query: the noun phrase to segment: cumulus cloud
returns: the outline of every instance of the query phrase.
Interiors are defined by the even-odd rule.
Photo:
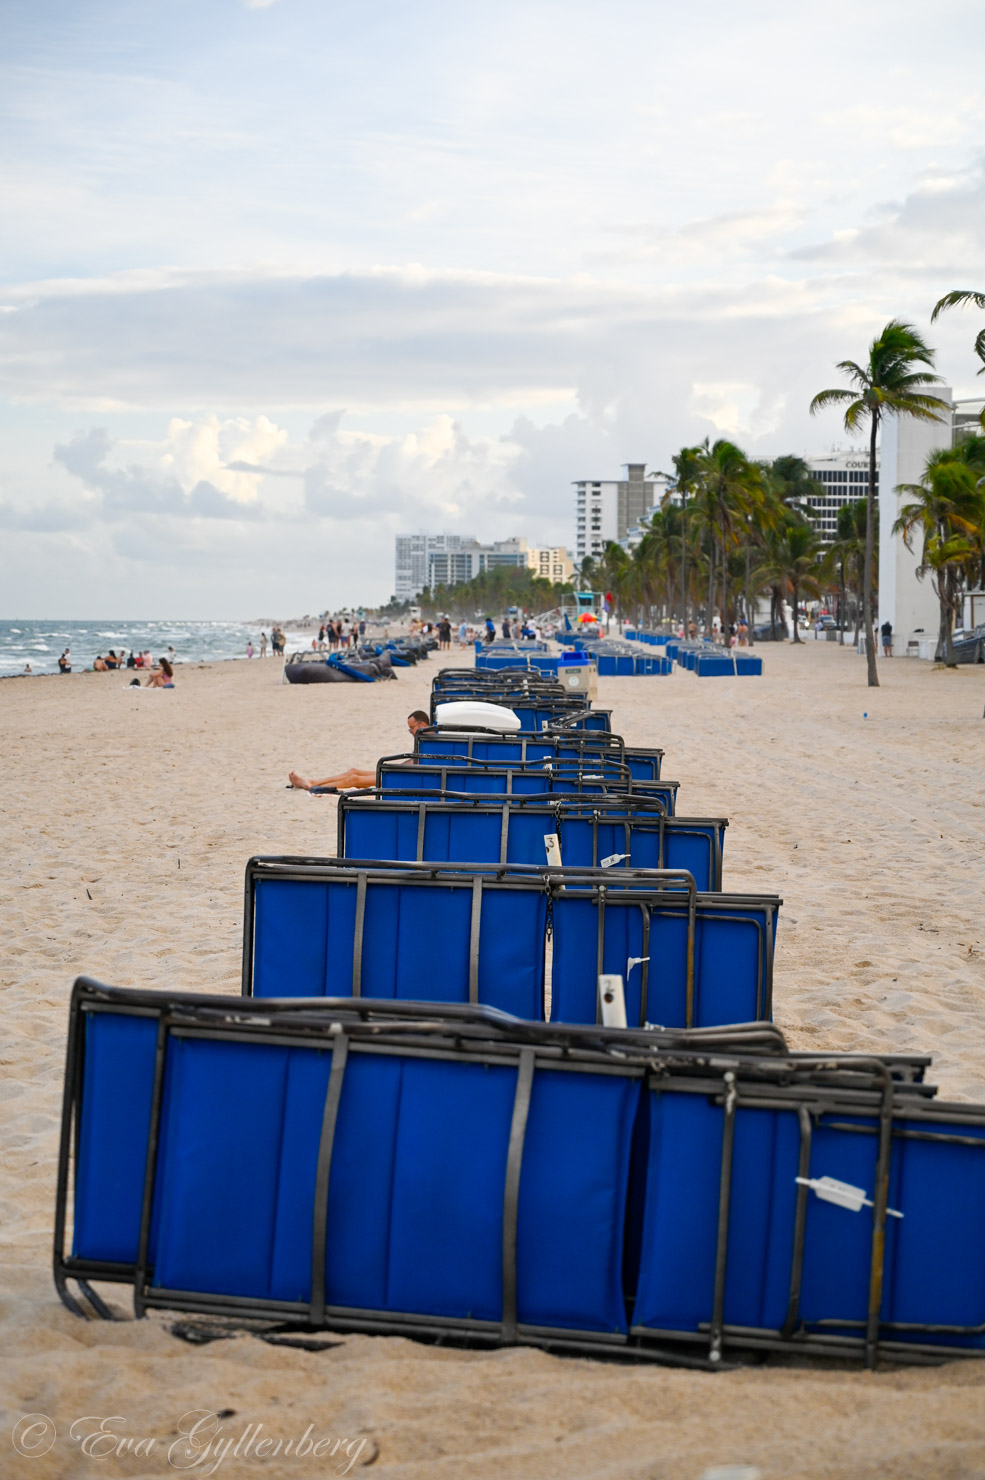
[[[100,498],[98,506],[90,506],[90,514],[114,517],[128,514],[186,516],[220,519],[257,517],[256,474],[230,471],[224,461],[224,446],[235,452],[277,450],[287,435],[262,416],[251,423],[242,417],[224,422],[209,414],[193,422],[175,418],[169,423],[165,437],[151,463],[130,462],[122,465],[114,459],[115,444],[107,427],[92,428],[55,447],[53,459]]]

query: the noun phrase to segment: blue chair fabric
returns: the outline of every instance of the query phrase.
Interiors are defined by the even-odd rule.
[[[553,800],[518,798],[510,802],[454,799],[439,795],[418,800],[383,794],[341,797],[338,808],[338,857],[375,858],[408,862],[545,864],[545,835],[557,835],[563,865],[595,868],[611,858],[610,868],[684,869],[691,873],[700,892],[721,890],[725,819],[692,819],[667,816],[663,808],[628,797],[616,802],[600,798],[588,805],[559,797]]]
[[[675,1035],[523,1024],[482,1009],[272,1001],[257,1009],[225,998],[113,989],[80,979],[73,992],[56,1207],[55,1286],[72,1309],[71,1279],[99,1314],[109,1314],[88,1287],[92,1279],[132,1284],[136,1313],[157,1307],[328,1328],[442,1334],[659,1357],[691,1353],[715,1366],[729,1352],[750,1347],[854,1357],[926,1358],[985,1352],[985,1107],[939,1103],[921,1079],[926,1061],[791,1055],[773,1028]],[[869,1199],[856,1210],[820,1198],[821,1179],[834,1177]]]

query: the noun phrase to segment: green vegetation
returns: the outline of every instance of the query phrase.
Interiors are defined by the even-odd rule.
[[[956,666],[952,642],[953,622],[960,608],[961,593],[965,585],[982,584],[985,573],[985,436],[978,435],[965,439],[956,447],[937,450],[929,456],[920,485],[902,485],[900,491],[911,496],[911,501],[902,507],[893,532],[902,532],[909,549],[916,534],[922,535],[922,550],[918,576],[931,575],[940,603],[939,650],[947,666]]]
[[[539,613],[557,606],[563,597],[572,594],[574,588],[570,585],[555,584],[534,574],[529,568],[501,566],[481,574],[473,580],[450,587],[436,586],[433,593],[425,589],[418,599],[423,615],[430,619],[444,613],[457,620],[465,619],[471,621],[490,615],[494,620],[513,605],[533,613]]]
[[[809,495],[820,492],[801,457],[784,456],[769,465],[753,461],[731,440],[705,441],[701,446],[684,448],[672,458],[679,483],[645,524],[643,540],[630,552],[611,542],[598,562],[584,561],[581,579],[596,589],[612,592],[616,611],[639,622],[668,619],[688,623],[719,611],[725,625],[751,615],[757,597],[770,594],[772,629],[778,635],[784,601],[822,592],[832,568],[804,502]]]

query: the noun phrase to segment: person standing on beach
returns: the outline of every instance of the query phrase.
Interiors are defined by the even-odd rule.
[[[58,661],[58,666],[61,673],[72,673],[70,651],[66,648]]]
[[[888,657],[892,657],[892,640],[893,630],[891,622],[887,619],[881,626],[881,636],[884,656]]]
[[[248,640],[246,651],[248,659],[252,659],[254,655],[254,650],[252,640]]]
[[[260,657],[265,659],[267,647],[267,636],[265,631],[261,632],[260,649]]]

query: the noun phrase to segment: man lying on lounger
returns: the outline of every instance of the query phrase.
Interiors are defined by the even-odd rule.
[[[363,789],[376,787],[376,772],[351,768],[343,773],[320,780],[309,780],[292,771],[288,777],[292,787],[322,794],[343,791],[349,789]],[[411,713],[407,718],[408,731],[415,737],[418,731],[431,725],[430,717],[424,711],[418,710]]]

